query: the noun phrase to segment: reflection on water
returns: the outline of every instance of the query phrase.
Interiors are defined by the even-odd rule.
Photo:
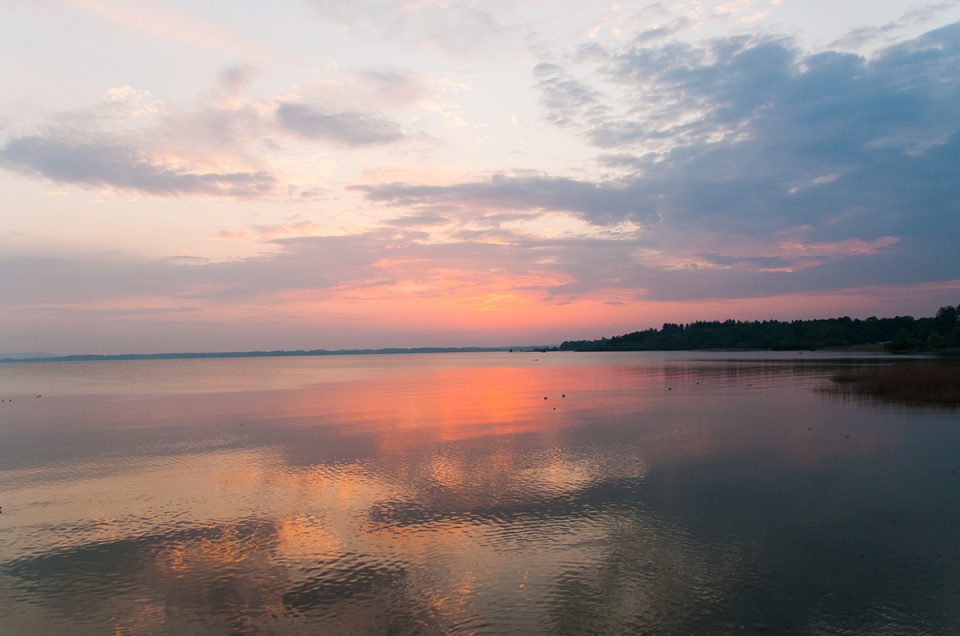
[[[838,363],[808,354],[802,359],[662,354],[449,354],[439,355],[0,365],[0,547],[0,633],[566,633],[725,632],[960,633],[960,496],[960,434],[956,414],[832,400],[814,390]]]

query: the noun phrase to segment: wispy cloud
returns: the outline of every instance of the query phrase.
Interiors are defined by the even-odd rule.
[[[304,103],[280,103],[276,112],[278,123],[283,130],[306,139],[328,141],[349,146],[381,145],[395,142],[404,138],[401,126],[393,121],[361,112],[333,112]]]
[[[356,103],[376,109],[381,106],[408,107],[431,94],[416,77],[397,68],[363,69],[349,73],[334,85],[309,83],[283,93],[284,99],[249,94],[257,71],[248,65],[223,68],[212,87],[193,101],[176,103],[159,99],[152,91],[125,84],[107,89],[102,100],[85,108],[51,113],[33,127],[7,131],[7,138],[0,141],[0,168],[53,182],[158,196],[198,196],[305,199],[325,188],[322,171],[296,169],[315,153],[308,145],[322,144],[350,149],[420,140],[422,133],[407,133],[399,123],[378,112],[352,106]],[[299,101],[300,93],[311,101]]]
[[[830,47],[844,49],[859,49],[868,45],[889,45],[897,35],[908,28],[929,22],[948,10],[960,5],[960,0],[942,0],[918,6],[907,11],[897,20],[877,26],[869,26],[859,27],[850,31],[830,44]]]
[[[68,183],[91,187],[106,187],[139,192],[144,194],[165,196],[198,195],[250,198],[275,193],[278,184],[276,177],[266,172],[204,172],[163,164],[144,156],[137,150],[122,144],[100,139],[82,140],[65,139],[54,136],[30,136],[14,138],[0,148],[0,164],[11,170],[61,183]]]
[[[304,219],[291,218],[282,223],[272,224],[262,224],[252,225],[245,229],[223,229],[217,232],[213,237],[219,240],[234,241],[272,241],[283,238],[292,237],[299,237],[322,234],[324,230],[323,226],[317,224],[312,221]]]
[[[468,0],[401,2],[374,0],[359,0],[347,3],[330,0],[308,0],[310,5],[314,7],[318,15],[326,19],[340,21],[353,29],[364,30],[372,27],[388,38],[413,46],[427,46],[449,54],[468,55],[486,54],[502,42],[511,28],[499,20],[485,3]]]
[[[547,63],[540,63],[533,70],[541,96],[541,101],[545,109],[545,118],[554,125],[563,126],[584,121],[592,121],[609,114],[610,109],[602,104],[599,94],[555,64]]]

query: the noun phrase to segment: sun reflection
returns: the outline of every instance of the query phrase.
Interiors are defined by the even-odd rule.
[[[219,569],[244,563],[258,555],[264,548],[263,541],[264,537],[248,533],[240,533],[237,528],[228,527],[219,532],[213,537],[203,537],[180,541],[171,542],[162,553],[158,555],[157,564],[161,569],[167,569],[173,573],[181,573],[193,570],[204,570]]]
[[[429,463],[429,478],[434,482],[444,487],[453,489],[461,487],[464,483],[465,477],[465,473],[462,461],[458,458],[454,458],[447,454],[435,456]]]
[[[339,383],[333,391],[311,392],[292,392],[284,397],[281,414],[300,418],[306,423],[321,421],[331,424],[349,418],[350,428],[343,435],[356,437],[373,433],[381,452],[392,453],[404,447],[432,442],[450,443],[481,437],[512,435],[518,433],[544,431],[569,424],[570,402],[563,399],[562,376],[552,372],[531,373],[529,369],[505,366],[425,372],[380,382],[375,393],[365,381]]]
[[[277,550],[278,556],[289,559],[303,558],[307,556],[314,559],[328,559],[342,552],[345,546],[344,539],[334,528],[313,516],[302,514],[296,514],[281,518],[277,524]]]

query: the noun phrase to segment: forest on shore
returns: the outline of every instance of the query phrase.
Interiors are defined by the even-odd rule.
[[[919,318],[900,316],[889,318],[870,317],[865,319],[840,318],[784,321],[775,320],[757,321],[700,321],[686,324],[666,323],[659,329],[652,328],[609,338],[563,342],[558,349],[573,351],[636,351],[659,350],[748,349],[783,350],[802,350],[882,344],[883,348],[891,352],[938,350],[960,347],[960,306],[942,306],[933,317]]]

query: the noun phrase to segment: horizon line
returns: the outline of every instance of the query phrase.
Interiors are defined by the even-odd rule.
[[[343,349],[254,350],[250,351],[130,353],[110,354],[91,354],[45,355],[25,357],[0,357],[0,363],[50,362],[173,359],[205,359],[228,358],[339,356],[352,355],[388,355],[411,354],[450,353],[521,352],[530,352],[558,348],[556,344],[548,345],[522,345],[487,347],[476,346],[460,347],[398,347]]]

